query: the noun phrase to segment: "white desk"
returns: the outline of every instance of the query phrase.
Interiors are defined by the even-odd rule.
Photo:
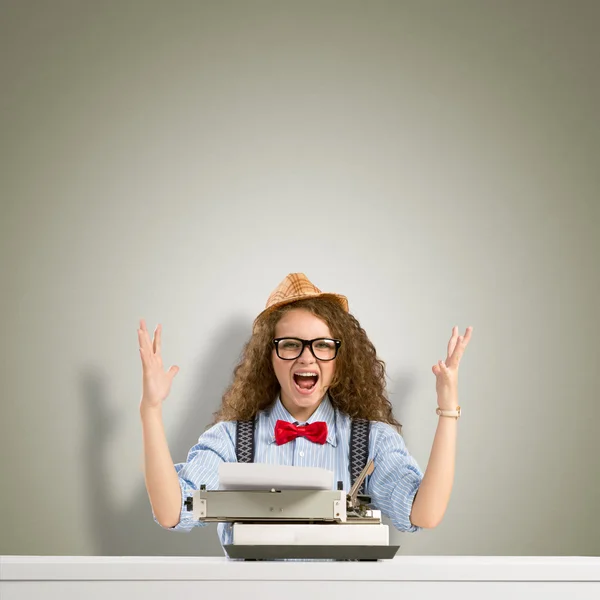
[[[5,600],[24,600],[44,598],[129,600],[137,597],[147,600],[164,600],[168,598],[200,598],[208,600],[233,600],[276,597],[291,600],[326,598],[349,600],[355,598],[382,600],[408,598],[444,600],[457,597],[463,600],[542,599],[600,600],[600,557],[524,557],[400,556],[390,561],[372,562],[247,562],[205,557],[117,557],[1,556],[0,561],[0,599]]]

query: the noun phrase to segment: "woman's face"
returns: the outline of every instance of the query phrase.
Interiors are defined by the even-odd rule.
[[[281,388],[281,401],[290,414],[300,422],[306,421],[314,412],[327,392],[334,375],[336,359],[328,361],[317,360],[307,345],[300,356],[293,360],[285,360],[278,357],[274,347],[272,354],[272,360],[275,373]],[[308,340],[319,338],[332,338],[328,325],[324,321],[303,309],[292,309],[285,313],[275,326],[275,338],[292,337]]]

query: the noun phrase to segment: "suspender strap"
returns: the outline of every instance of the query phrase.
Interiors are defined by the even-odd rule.
[[[350,458],[349,463],[351,484],[352,486],[367,463],[369,452],[369,440],[370,424],[369,420],[354,418],[351,423],[350,448]],[[364,495],[365,483],[364,480],[357,492]]]
[[[255,429],[254,424],[254,419],[243,421],[237,421],[236,434],[236,452],[237,462],[250,463],[254,462],[254,454],[255,448],[254,437]]]
[[[369,442],[370,422],[365,419],[353,419],[351,423],[350,445],[349,452],[349,460],[350,480],[352,485],[367,463],[369,451]],[[237,462],[251,463],[254,462],[255,447],[255,424],[254,419],[243,421],[238,421],[236,429],[236,452]],[[360,495],[364,493],[364,481],[359,490]]]

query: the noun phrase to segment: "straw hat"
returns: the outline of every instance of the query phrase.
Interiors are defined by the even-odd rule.
[[[301,273],[293,273],[287,275],[284,279],[271,294],[267,300],[266,307],[256,318],[254,322],[254,329],[259,319],[276,308],[302,299],[323,297],[334,300],[347,312],[349,311],[348,301],[346,297],[338,294],[320,292],[322,291],[309,281],[305,274]]]

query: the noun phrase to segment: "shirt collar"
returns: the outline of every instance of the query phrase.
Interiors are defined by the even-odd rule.
[[[327,425],[327,437],[326,442],[337,447],[336,424],[337,417],[336,411],[331,402],[327,393],[322,401],[310,418],[305,422],[309,424],[318,421],[324,421]],[[297,422],[289,413],[282,403],[279,395],[267,415],[265,425],[268,431],[272,432],[268,438],[270,443],[275,443],[275,438],[274,431],[277,420],[281,420],[293,423]],[[300,421],[299,424],[305,424]]]

